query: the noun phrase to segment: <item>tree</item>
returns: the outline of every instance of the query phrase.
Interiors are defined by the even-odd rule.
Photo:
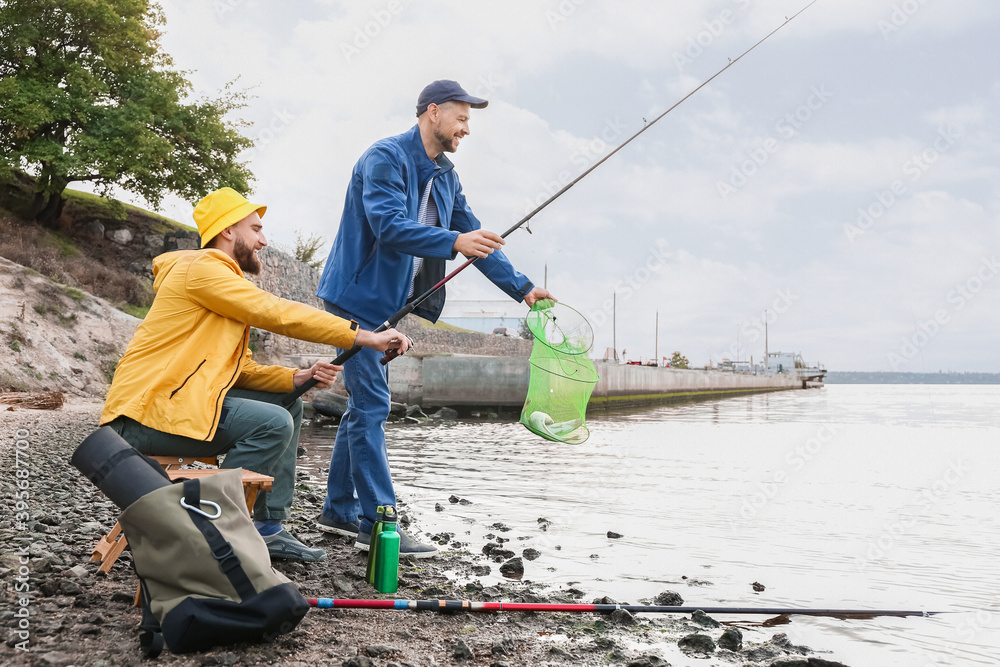
[[[518,329],[518,333],[522,339],[529,340],[533,340],[535,336],[527,324],[527,319],[523,319],[519,321]]]
[[[173,70],[171,57],[160,50],[160,28],[165,22],[160,6],[149,0],[6,0],[0,3],[0,178],[17,169],[37,177],[31,216],[46,225],[54,225],[63,207],[62,191],[72,182],[91,181],[107,196],[113,185],[143,197],[154,209],[168,190],[194,202],[216,187],[229,186],[246,193],[253,174],[236,156],[253,143],[238,131],[246,122],[224,120],[227,114],[246,105],[247,94],[227,86],[218,100],[187,101],[192,87],[181,72]]]
[[[292,253],[295,259],[310,266],[315,269],[321,269],[325,262],[325,258],[321,256],[317,259],[316,255],[321,251],[325,244],[323,240],[323,235],[317,232],[313,232],[307,237],[303,237],[301,230],[296,230],[295,235],[295,245]]]
[[[682,369],[689,369],[689,360],[685,357],[678,351],[674,351],[670,361],[670,365],[675,368]]]

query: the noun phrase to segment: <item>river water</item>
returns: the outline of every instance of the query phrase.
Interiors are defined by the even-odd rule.
[[[592,437],[581,446],[546,442],[516,423],[463,421],[427,426],[388,425],[387,435],[397,492],[424,533],[450,532],[477,553],[491,534],[505,536],[514,552],[530,547],[542,552],[537,560],[525,562],[525,579],[557,587],[572,586],[587,592],[584,602],[603,594],[633,604],[669,589],[682,594],[686,604],[707,606],[902,609],[958,612],[929,617],[844,620],[795,616],[790,624],[749,635],[749,641],[761,641],[777,631],[849,665],[1000,665],[1000,386],[940,385],[831,385],[822,389],[783,392],[588,417]],[[304,468],[323,481],[335,429],[307,428],[302,436],[309,452]],[[673,647],[664,647],[672,665],[709,665],[719,661],[687,659]],[[484,585],[497,580],[497,565],[483,580]],[[452,494],[471,503],[450,503]]]

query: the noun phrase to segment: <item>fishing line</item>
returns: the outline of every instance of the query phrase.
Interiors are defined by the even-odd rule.
[[[500,235],[504,239],[522,226],[527,224],[532,218],[597,168],[685,101],[727,70],[818,1],[813,0],[806,5],[738,56],[701,84],[640,129],[606,155]],[[408,303],[373,331],[377,333],[391,328],[453,278],[476,261],[479,257],[471,257],[425,292]],[[299,397],[318,383],[315,378],[311,378],[285,397],[282,404],[290,405]],[[362,346],[354,346],[331,361],[332,365],[341,365],[360,350]],[[385,364],[397,355],[391,349],[382,360]]]

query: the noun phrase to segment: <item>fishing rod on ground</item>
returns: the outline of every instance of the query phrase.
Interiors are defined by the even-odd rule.
[[[666,110],[649,122],[601,159],[578,176],[500,235],[502,240],[527,223],[537,214],[566,192],[580,181],[685,101],[752,51],[818,1],[813,0],[801,9],[734,59]],[[408,314],[462,271],[477,261],[478,257],[471,257],[425,292],[411,301],[372,331],[378,333],[393,327]],[[315,378],[311,378],[282,399],[285,406],[290,405],[304,393],[319,383]],[[356,345],[339,355],[330,362],[334,365],[341,365],[362,349]],[[382,363],[387,363],[395,357],[394,351],[390,350],[383,359]]]
[[[658,606],[603,604],[518,603],[508,602],[480,602],[464,600],[413,600],[312,598],[307,600],[310,606],[319,609],[360,609],[415,610],[446,612],[500,612],[504,611],[525,612],[586,612],[609,613],[620,610],[636,613],[690,614],[699,611],[709,614],[759,615],[776,616],[802,615],[848,619],[868,619],[878,617],[903,617],[918,616],[923,617],[952,612],[908,610],[834,609],[812,608],[777,608],[686,606]]]

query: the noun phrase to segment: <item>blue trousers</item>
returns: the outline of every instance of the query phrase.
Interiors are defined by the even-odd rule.
[[[226,454],[221,468],[241,468],[273,477],[272,490],[258,494],[253,513],[254,520],[285,519],[289,517],[294,491],[297,447],[302,417],[302,402],[299,398],[290,408],[280,405],[285,395],[244,389],[231,389],[223,400],[222,413],[215,437],[209,442],[163,432],[143,425],[127,417],[120,417],[107,424],[137,450],[146,455],[208,457]]]
[[[340,423],[331,457],[323,514],[337,522],[360,521],[362,532],[370,532],[376,518],[376,508],[381,505],[396,505],[385,441],[385,424],[390,411],[391,396],[388,385],[388,368],[380,363],[383,353],[367,348],[363,348],[344,364],[343,377],[349,396],[347,409]],[[327,311],[346,319],[353,319],[366,328],[371,329],[377,326],[328,302],[324,302]]]

